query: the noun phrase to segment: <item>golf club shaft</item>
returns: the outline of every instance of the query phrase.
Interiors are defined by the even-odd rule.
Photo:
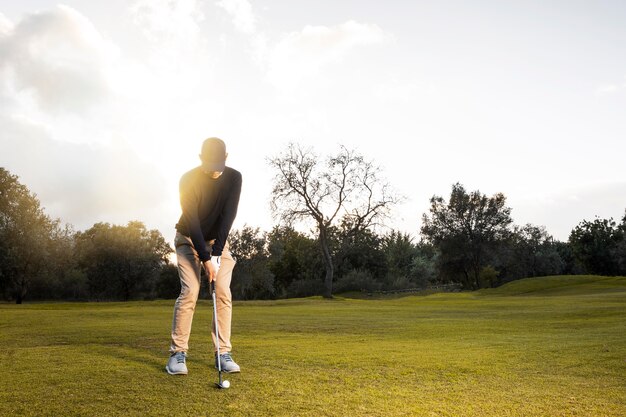
[[[213,321],[214,319],[215,333],[216,343],[217,355],[218,371],[220,383],[221,385],[221,362],[219,356],[219,335],[217,311],[216,300],[216,295],[215,288],[216,282],[212,281],[211,285],[212,293],[212,297],[214,314]]]

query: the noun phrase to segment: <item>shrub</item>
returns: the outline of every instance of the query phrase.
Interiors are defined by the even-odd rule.
[[[487,265],[480,270],[479,277],[480,283],[482,288],[494,287],[498,280],[498,276],[499,272],[491,265]]]
[[[334,291],[338,293],[350,291],[376,291],[382,289],[382,283],[376,281],[370,272],[366,270],[361,270],[357,269],[349,272],[338,280],[334,285]]]
[[[316,295],[320,295],[324,288],[323,282],[321,280],[313,279],[305,279],[301,280],[296,280],[292,282],[287,289],[287,297],[306,297]]]

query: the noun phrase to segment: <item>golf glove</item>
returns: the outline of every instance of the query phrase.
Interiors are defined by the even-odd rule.
[[[221,259],[221,256],[211,256],[211,262],[215,270],[216,275],[218,271],[219,271]]]

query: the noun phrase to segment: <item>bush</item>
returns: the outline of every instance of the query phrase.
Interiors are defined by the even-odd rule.
[[[425,288],[427,287],[436,280],[437,273],[436,262],[437,257],[435,256],[429,257],[423,254],[420,254],[414,258],[411,265],[411,281],[415,284],[414,286]]]
[[[316,295],[321,295],[324,287],[324,283],[320,280],[312,279],[306,279],[302,280],[296,280],[291,283],[287,289],[287,297],[306,297]]]
[[[416,283],[404,276],[399,276],[401,277],[396,277],[395,279],[391,280],[391,283],[388,289],[391,290],[400,290],[414,288],[417,286]]]
[[[235,268],[233,275],[233,281],[231,285],[231,289],[233,293],[233,298],[242,300],[255,299],[271,299],[275,298],[274,275],[267,269],[266,262],[257,262],[256,268]]]
[[[479,276],[480,284],[482,288],[487,288],[494,287],[498,281],[498,276],[499,272],[491,265],[487,265],[480,270]]]
[[[366,270],[360,270],[352,270],[338,280],[334,285],[334,292],[338,293],[352,291],[376,291],[382,289],[382,283],[376,281],[370,272]]]

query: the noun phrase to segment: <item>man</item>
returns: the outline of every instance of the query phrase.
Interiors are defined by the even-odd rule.
[[[216,293],[220,352],[215,352],[216,367],[219,359],[222,371],[229,372],[239,372],[240,368],[231,357],[231,330],[232,300],[230,285],[235,262],[230,253],[227,239],[237,212],[241,189],[242,179],[241,173],[234,169],[225,166],[227,155],[224,142],[218,138],[209,138],[203,142],[200,157],[201,165],[184,174],[180,181],[180,196],[182,215],[176,226],[177,231],[175,241],[179,275],[181,283],[181,291],[174,307],[170,351],[171,355],[166,366],[167,373],[174,375],[187,375],[186,358],[193,316],[200,288],[201,271],[203,267],[210,282],[216,280]],[[216,345],[214,324],[212,334],[214,346]]]

